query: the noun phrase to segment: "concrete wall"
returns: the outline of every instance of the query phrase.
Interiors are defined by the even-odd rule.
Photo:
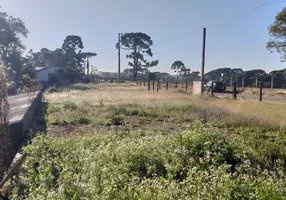
[[[201,95],[201,87],[202,89],[201,84],[202,84],[201,81],[193,81],[193,95]]]
[[[25,113],[22,119],[23,120],[16,121],[12,123],[10,123],[9,128],[10,135],[11,137],[12,147],[15,152],[19,149],[20,146],[23,141],[25,133],[31,124],[35,116],[35,114],[37,110],[40,106],[42,102],[43,93],[40,90],[34,100],[31,104],[28,109]]]

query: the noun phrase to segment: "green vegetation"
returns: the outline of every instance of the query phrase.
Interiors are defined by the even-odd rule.
[[[271,52],[275,51],[279,53],[281,56],[281,61],[286,61],[286,48],[285,50],[286,44],[285,45],[286,38],[285,40],[286,32],[285,28],[286,22],[286,7],[285,7],[276,15],[275,20],[270,26],[269,29],[269,33],[271,37],[270,43],[269,41],[267,44],[267,49],[271,51]],[[284,76],[285,78],[285,74],[284,72]]]
[[[286,195],[286,135],[284,122],[273,126],[271,122],[278,122],[277,115],[272,109],[285,106],[278,104],[211,99],[198,99],[182,93],[177,93],[172,91],[148,92],[133,86],[119,86],[110,84],[106,87],[101,85],[87,90],[66,90],[46,94],[49,104],[46,117],[49,129],[47,136],[38,135],[25,150],[29,155],[17,177],[5,185],[5,191],[11,199],[193,199],[285,199]],[[259,112],[253,112],[259,108],[265,108],[265,114],[271,109],[271,118],[263,121]],[[236,108],[246,109],[240,112]],[[281,114],[285,116],[283,109]]]
[[[137,75],[140,73],[145,74],[149,74],[145,72],[149,72],[148,68],[153,67],[158,65],[159,61],[157,60],[152,61],[148,61],[147,62],[146,57],[153,57],[152,47],[153,45],[153,41],[150,36],[145,33],[139,32],[130,32],[132,33],[128,33],[120,34],[119,39],[119,40],[116,44],[116,48],[131,51],[125,56],[128,58],[132,60],[134,62],[128,62],[128,65],[133,68],[129,71],[132,71],[133,75],[133,81],[137,80]]]
[[[10,164],[11,160],[12,151],[8,128],[9,128],[9,121],[8,117],[9,113],[9,109],[7,93],[7,84],[5,74],[2,66],[0,64],[0,181],[2,178],[4,173],[8,168]]]

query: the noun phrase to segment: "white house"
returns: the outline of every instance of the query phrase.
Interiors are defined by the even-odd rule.
[[[37,67],[36,70],[35,74],[38,81],[42,83],[45,87],[45,85],[49,85],[49,74],[56,73],[54,72],[60,69],[60,67],[55,65],[56,66],[42,67]]]

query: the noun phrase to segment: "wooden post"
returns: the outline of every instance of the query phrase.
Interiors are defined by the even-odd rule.
[[[140,87],[141,85],[141,80],[139,81],[140,83]]]
[[[186,80],[186,92],[188,89],[188,82]]]
[[[157,93],[159,90],[159,79],[157,82]]]
[[[145,81],[143,83],[145,88]]]
[[[166,83],[166,90],[168,90],[168,80]]]
[[[234,82],[233,85],[233,99],[236,99],[237,97],[237,91],[236,86],[236,82]]]
[[[175,84],[175,89],[177,89],[178,83],[177,81]]]
[[[155,89],[155,81],[153,79],[153,92]]]
[[[150,91],[150,80],[148,80],[148,91]]]
[[[211,87],[211,96],[213,96],[213,82],[212,80]]]
[[[262,101],[262,94],[263,86],[263,82],[260,82],[260,87],[259,100]]]
[[[120,57],[121,57],[120,53],[121,47],[121,35],[122,34],[118,33],[118,83],[120,83],[121,77],[120,78],[121,68],[120,70],[121,66],[121,62]]]

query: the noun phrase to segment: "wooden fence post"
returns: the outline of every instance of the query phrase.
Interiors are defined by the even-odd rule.
[[[186,92],[188,89],[188,82],[186,80]]]
[[[150,91],[150,80],[148,80],[148,91]]]
[[[159,79],[157,82],[157,93],[159,90]]]
[[[168,80],[166,83],[166,90],[168,90]]]
[[[178,86],[178,82],[176,82],[175,84],[175,88],[176,90]]]
[[[143,83],[145,88],[145,81]]]
[[[155,89],[155,81],[153,79],[153,92]]]
[[[233,82],[233,99],[236,99],[237,97],[237,91],[236,86],[236,82]]]
[[[262,101],[262,94],[263,86],[263,82],[261,80],[260,85],[260,87],[259,100]]]

